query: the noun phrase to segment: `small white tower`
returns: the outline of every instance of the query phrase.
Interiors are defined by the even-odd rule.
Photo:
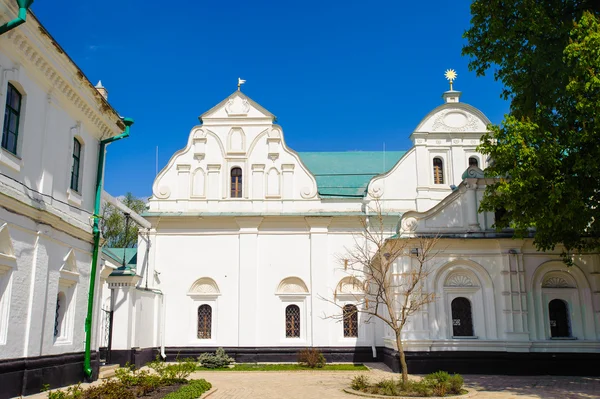
[[[101,80],[100,80],[95,87],[102,96],[107,100],[108,100],[108,92],[104,86],[102,84]]]

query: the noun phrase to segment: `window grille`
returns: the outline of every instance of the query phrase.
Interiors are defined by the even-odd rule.
[[[469,160],[469,167],[479,167],[478,160],[476,157],[470,157]]]
[[[343,307],[343,323],[344,337],[358,337],[358,318],[357,309],[355,305],[348,304]]]
[[[201,305],[198,309],[198,330],[197,335],[198,339],[211,339],[212,321],[212,308],[208,305]]]
[[[443,167],[443,163],[442,159],[438,158],[434,158],[433,160],[434,180],[434,184],[444,184]]]
[[[570,319],[569,315],[568,306],[566,302],[560,299],[555,299],[549,302],[549,313],[551,336],[553,338],[560,338],[571,337],[571,332]]]
[[[61,319],[60,315],[61,311],[61,297],[60,293],[57,297],[55,313],[54,333],[54,337],[58,337],[60,334],[60,327]]]
[[[459,297],[453,300],[451,304],[452,318],[453,336],[466,336],[470,337],[474,336],[473,328],[471,304],[467,298]]]
[[[286,307],[286,338],[300,338],[300,308],[296,305],[290,305]]]

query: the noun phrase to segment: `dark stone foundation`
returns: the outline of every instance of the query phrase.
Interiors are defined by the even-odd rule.
[[[411,374],[425,374],[442,370],[451,373],[495,375],[552,375],[575,376],[600,376],[600,370],[597,366],[600,362],[600,354],[596,353],[525,353],[503,352],[465,351],[440,351],[436,352],[406,352],[406,358],[408,369]],[[400,372],[400,365],[397,351],[387,348],[382,348],[383,362],[395,372]]]
[[[84,362],[84,353],[69,353],[69,354],[2,360],[0,362],[0,399],[6,399],[23,395],[39,393],[44,385],[49,384],[52,389],[85,381],[85,375],[83,370]],[[92,381],[98,379],[99,363],[97,353],[92,351],[91,358],[91,363],[93,371]]]

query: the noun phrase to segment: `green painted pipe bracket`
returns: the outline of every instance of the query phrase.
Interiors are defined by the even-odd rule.
[[[17,18],[10,21],[1,26],[0,27],[0,35],[1,35],[9,31],[26,22],[27,11],[31,5],[35,0],[16,0],[19,8],[18,14]]]
[[[93,218],[93,237],[94,243],[93,248],[92,263],[90,273],[90,278],[87,313],[85,323],[85,344],[84,371],[87,378],[91,379],[93,374],[93,370],[91,366],[91,338],[93,309],[98,258],[100,243],[100,230],[99,225],[101,201],[103,187],[104,167],[105,150],[107,145],[115,141],[128,137],[131,125],[133,125],[134,120],[130,118],[122,118],[126,130],[121,134],[105,140],[101,140],[98,161],[94,211]]]

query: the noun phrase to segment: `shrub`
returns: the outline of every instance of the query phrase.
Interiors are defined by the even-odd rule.
[[[431,384],[433,391],[434,395],[439,396],[445,396],[448,391],[450,391],[451,385],[450,381],[451,377],[447,372],[443,371],[439,371],[434,373],[429,374],[424,377],[425,381]]]
[[[223,348],[218,348],[215,354],[209,353],[204,353],[199,356],[198,359],[202,366],[210,369],[226,367],[233,362],[233,359],[226,354]]]
[[[462,392],[464,381],[463,377],[459,374],[455,374],[451,376],[449,381],[450,385],[449,393],[454,394],[461,394]]]
[[[116,380],[106,380],[103,384],[89,388],[84,391],[83,398],[88,399],[135,399],[136,395],[133,391],[126,386],[120,382]]]
[[[312,368],[322,368],[326,364],[326,360],[322,353],[318,349],[312,348],[308,348],[303,350],[298,353],[298,361],[301,365],[306,366]]]
[[[377,387],[381,390],[381,394],[389,396],[397,396],[398,394],[398,383],[392,379],[389,379],[385,380],[381,380],[381,381],[377,383]]]
[[[157,356],[155,360],[146,365],[155,372],[160,378],[161,384],[167,384],[182,383],[186,381],[190,374],[196,370],[197,364],[193,358],[177,359],[177,362],[173,364],[168,364],[164,362]]]
[[[365,390],[370,384],[369,379],[367,376],[363,375],[358,375],[360,376],[355,376],[352,380],[351,384],[351,388],[354,390],[361,391]]]
[[[205,392],[209,390],[212,387],[210,383],[203,379],[198,380],[193,380],[188,384],[182,387],[177,391],[169,394],[164,397],[164,399],[195,399],[201,396]]]

